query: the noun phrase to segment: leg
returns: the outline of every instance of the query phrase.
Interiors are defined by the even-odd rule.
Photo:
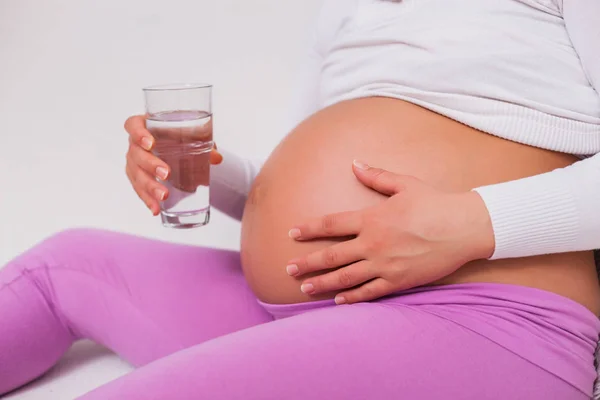
[[[246,285],[239,263],[239,255],[233,252],[164,243],[131,236],[96,230],[71,230],[54,236],[17,258],[0,271],[0,395],[24,384],[42,374],[54,364],[75,340],[86,338],[104,345],[135,365],[142,365],[176,351],[213,338],[271,320],[270,316],[257,304],[254,296]]]
[[[158,360],[86,395],[80,400],[155,399],[269,400],[274,399],[300,400],[311,399],[518,399],[588,399],[585,395],[570,385],[481,336],[452,322],[412,307],[365,303],[318,310],[244,330],[209,341]]]

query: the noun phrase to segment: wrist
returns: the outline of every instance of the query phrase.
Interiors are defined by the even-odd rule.
[[[489,259],[494,254],[495,248],[495,239],[492,222],[486,205],[482,197],[475,191],[470,191],[462,194],[462,206],[466,212],[466,224],[468,243],[465,244],[473,251],[472,256],[473,260],[478,259]]]

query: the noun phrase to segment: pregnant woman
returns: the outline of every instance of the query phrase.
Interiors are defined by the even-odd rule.
[[[46,372],[76,340],[86,338],[105,345],[138,367],[135,371],[82,397],[86,400],[147,399],[590,399],[595,378],[594,353],[600,330],[600,294],[593,251],[600,247],[600,61],[598,50],[600,6],[599,0],[332,0],[323,5],[297,108],[298,123],[261,166],[224,151],[213,152],[212,205],[242,221],[241,253],[164,243],[104,231],[74,230],[58,234],[13,260],[0,273],[0,394],[19,387]],[[154,142],[140,115],[125,123],[130,136],[127,173],[140,197],[156,214],[159,200],[169,195],[158,180],[168,178],[169,167],[150,153]]]

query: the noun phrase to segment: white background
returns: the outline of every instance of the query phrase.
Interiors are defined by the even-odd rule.
[[[149,212],[131,189],[124,173],[127,142],[122,124],[128,116],[144,111],[141,87],[152,84],[188,81],[214,83],[215,138],[219,145],[240,154],[254,157],[268,154],[288,125],[286,119],[298,68],[305,50],[312,22],[321,0],[286,1],[274,0],[102,0],[0,0],[0,213],[0,266],[52,233],[71,227],[98,227],[172,241],[234,249],[238,247],[239,224],[216,212],[209,226],[191,231],[166,230]],[[47,378],[7,399],[70,399],[128,370],[127,366],[103,350],[81,343]]]

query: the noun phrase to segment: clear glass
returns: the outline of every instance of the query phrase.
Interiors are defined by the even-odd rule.
[[[169,195],[161,204],[161,219],[164,226],[172,228],[191,228],[206,225],[210,219],[209,191],[210,175],[210,153],[213,146],[212,86],[205,84],[170,84],[144,88],[147,117],[146,126],[155,139],[154,153],[170,166],[170,175],[163,184],[169,189]]]

